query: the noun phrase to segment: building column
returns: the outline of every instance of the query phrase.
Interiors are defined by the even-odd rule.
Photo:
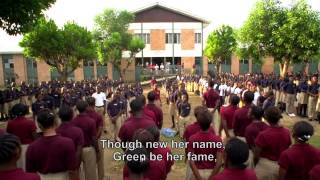
[[[97,61],[94,61],[93,68],[94,79],[98,79],[97,74]]]
[[[107,74],[109,79],[113,80],[113,67],[112,63],[108,62],[107,65]]]
[[[5,85],[4,82],[4,71],[3,66],[2,55],[0,55],[0,87],[3,87]]]
[[[15,75],[17,75],[16,82],[20,84],[21,81],[26,81],[27,74],[26,71],[26,62],[22,54],[18,54],[13,56],[14,70]]]
[[[235,55],[233,53],[231,61],[231,73],[233,73],[237,75],[239,74],[240,70],[240,65],[239,58]]]
[[[252,58],[249,58],[248,62],[249,66],[249,73],[252,73],[253,71],[253,67]]]
[[[46,62],[42,60],[39,60],[37,64],[37,65],[38,81],[40,82],[45,81],[49,81],[51,80],[51,76],[50,67],[47,63],[46,65]]]
[[[84,79],[84,71],[83,66],[83,62],[82,60],[79,64],[79,66],[76,70],[75,68],[74,74],[75,78],[75,81],[80,81]]]

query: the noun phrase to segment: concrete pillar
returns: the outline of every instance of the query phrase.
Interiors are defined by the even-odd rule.
[[[22,54],[15,54],[14,56],[13,54],[14,71],[15,75],[17,75],[15,80],[16,80],[17,85],[18,83],[19,85],[21,81],[25,81],[27,80],[26,76],[27,78],[26,62]]]
[[[235,56],[237,55],[232,55],[231,62],[231,73],[233,73],[237,75],[239,74],[240,70],[240,66],[239,57]]]
[[[253,66],[252,59],[250,57],[248,64],[249,62],[249,73],[252,73],[253,71]]]
[[[97,76],[97,61],[94,61],[93,71],[94,75],[94,79],[95,79],[99,78]]]
[[[3,66],[2,55],[0,55],[0,87],[3,87],[4,85],[4,71]]]
[[[51,80],[51,76],[50,67],[49,65],[44,62],[46,61],[40,60],[39,60],[37,64],[37,68],[38,78],[39,82],[45,81],[49,81]]]
[[[75,81],[80,81],[84,79],[83,65],[83,61],[82,60],[79,64],[80,68],[79,66],[76,70],[75,68],[74,74],[75,78]]]

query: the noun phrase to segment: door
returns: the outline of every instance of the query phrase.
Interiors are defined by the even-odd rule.
[[[195,57],[195,64],[196,70],[196,74],[201,75],[203,75],[203,62],[202,57]]]

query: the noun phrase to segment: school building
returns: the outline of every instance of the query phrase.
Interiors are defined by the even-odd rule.
[[[130,81],[134,81],[139,80],[143,72],[142,68],[148,64],[166,65],[170,62],[170,66],[184,67],[185,72],[190,72],[194,68],[198,74],[205,74],[210,70],[214,69],[214,64],[210,64],[207,59],[203,54],[205,43],[204,30],[210,22],[209,21],[186,12],[157,3],[132,12],[135,14],[135,21],[129,25],[129,32],[142,39],[145,43],[145,48],[136,55],[135,62],[128,66],[124,78]],[[22,81],[31,82],[36,82],[53,80],[59,78],[57,72],[53,70],[43,61],[33,61],[29,58],[23,56],[22,51],[12,51],[8,50],[4,51],[0,51],[0,87],[12,82],[20,83]],[[229,59],[224,60],[221,66],[222,72],[231,72],[237,74],[254,72],[273,73],[271,72],[279,73],[279,65],[274,63],[271,57],[265,58],[262,65],[252,62],[252,60],[240,59],[233,54]],[[91,62],[81,63],[81,67],[76,69],[74,73],[70,75],[69,79],[79,80],[88,79],[94,79],[105,76],[111,77],[117,80],[121,74],[113,68],[111,64],[100,64],[96,59]],[[319,63],[310,63],[308,70],[310,72],[316,72],[319,68]],[[123,52],[124,58],[121,63],[122,69],[127,67],[127,62],[128,52]],[[292,66],[289,70],[296,72],[302,69],[302,64]]]

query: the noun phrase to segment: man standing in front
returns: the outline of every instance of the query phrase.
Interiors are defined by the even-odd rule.
[[[103,118],[103,123],[104,127],[103,127],[105,134],[106,132],[106,127],[104,122],[104,118],[106,111],[106,104],[107,102],[106,95],[105,93],[101,91],[101,87],[97,87],[97,91],[96,92],[92,94],[92,96],[95,100],[95,111],[100,114]]]
[[[213,114],[213,119],[214,117],[214,115],[219,105],[220,101],[220,97],[218,93],[213,89],[214,83],[213,81],[209,81],[209,85],[208,89],[203,95],[203,102],[202,100],[203,106],[207,107],[209,111]],[[215,126],[213,121],[213,124],[215,128],[215,132],[218,132],[218,127]]]

